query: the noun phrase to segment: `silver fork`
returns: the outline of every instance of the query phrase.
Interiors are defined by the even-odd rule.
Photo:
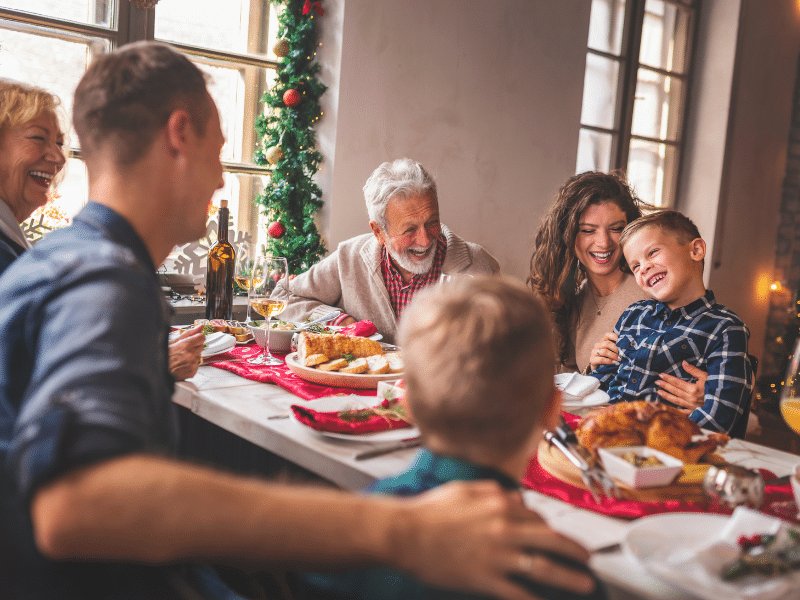
[[[619,498],[619,491],[615,483],[586,448],[579,443],[574,433],[561,416],[561,425],[554,431],[545,431],[544,436],[547,441],[558,448],[579,470],[583,481],[596,503],[601,503],[601,496]]]

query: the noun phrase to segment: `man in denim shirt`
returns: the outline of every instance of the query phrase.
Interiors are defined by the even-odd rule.
[[[186,58],[163,44],[140,42],[96,58],[76,89],[73,119],[89,175],[91,201],[66,230],[53,233],[16,261],[0,279],[0,502],[0,587],[4,599],[187,598],[240,598],[207,568],[193,565],[204,562],[262,567],[273,565],[324,568],[389,564],[438,585],[488,592],[506,584],[506,573],[543,577],[552,563],[524,559],[526,549],[546,548],[550,541],[535,516],[495,485],[459,485],[413,500],[372,499],[328,490],[307,490],[242,478],[180,462],[169,456],[177,435],[167,356],[168,315],[154,268],[176,246],[204,235],[207,205],[214,191],[223,186],[220,152],[224,142],[218,114],[201,71]],[[565,548],[568,555],[585,560],[578,546]]]

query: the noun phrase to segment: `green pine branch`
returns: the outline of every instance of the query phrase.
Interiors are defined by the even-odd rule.
[[[318,170],[323,156],[316,149],[316,135],[313,124],[321,118],[320,98],[327,88],[317,77],[321,66],[314,60],[317,47],[316,26],[319,19],[314,11],[304,16],[302,10],[305,0],[273,0],[273,5],[284,8],[278,18],[278,37],[288,41],[290,50],[280,61],[280,67],[273,87],[260,99],[271,108],[268,115],[260,115],[256,121],[256,128],[260,141],[255,154],[255,163],[263,165],[268,164],[266,153],[272,146],[280,146],[284,156],[274,164],[272,176],[264,191],[256,200],[268,222],[279,220],[287,231],[280,239],[268,238],[267,253],[287,257],[291,274],[299,274],[320,260],[327,252],[314,218],[323,204],[321,190],[313,178]],[[282,96],[288,89],[296,89],[302,99],[295,107],[286,107]]]

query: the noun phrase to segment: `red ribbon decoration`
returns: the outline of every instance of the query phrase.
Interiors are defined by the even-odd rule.
[[[313,9],[319,17],[320,16],[324,15],[324,10],[321,6],[321,1],[316,1],[312,3],[311,0],[305,0],[305,2],[302,10],[302,14],[306,15]]]

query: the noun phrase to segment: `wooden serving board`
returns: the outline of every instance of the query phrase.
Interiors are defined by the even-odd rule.
[[[667,486],[650,488],[636,489],[616,481],[622,497],[629,500],[646,501],[663,501],[667,500],[700,501],[704,500],[702,489],[702,480],[710,464],[687,465],[683,473],[671,484]],[[564,482],[583,489],[587,489],[582,480],[579,469],[573,465],[559,449],[542,440],[539,445],[537,452],[537,458],[542,468],[548,473]]]

